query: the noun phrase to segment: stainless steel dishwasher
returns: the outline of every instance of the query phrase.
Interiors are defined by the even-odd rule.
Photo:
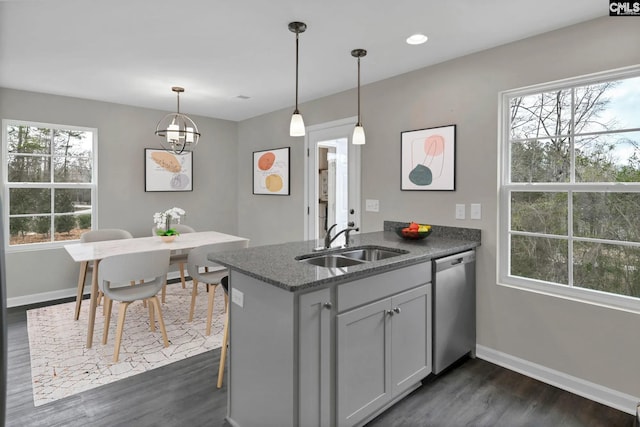
[[[432,277],[433,295],[433,373],[438,374],[467,353],[475,354],[476,334],[475,269],[475,251],[471,250],[442,258],[433,261]]]

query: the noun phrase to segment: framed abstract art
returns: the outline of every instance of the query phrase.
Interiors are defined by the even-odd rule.
[[[401,132],[401,190],[422,190],[455,191],[456,141],[456,124],[438,127]]]
[[[290,180],[289,176],[290,170],[290,164],[289,159],[290,151],[289,147],[253,152],[253,194],[280,195],[290,195]]]
[[[178,155],[168,151],[160,149],[151,149],[147,148],[145,151],[145,192],[166,192],[189,191],[193,191],[193,172],[192,168],[193,160],[193,152],[188,152]]]

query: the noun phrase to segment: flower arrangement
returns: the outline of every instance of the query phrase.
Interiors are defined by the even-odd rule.
[[[154,213],[153,218],[154,223],[156,226],[156,234],[160,236],[174,236],[179,234],[176,230],[170,227],[172,221],[179,224],[180,222],[181,216],[185,215],[185,212],[182,208],[174,207],[163,212]]]

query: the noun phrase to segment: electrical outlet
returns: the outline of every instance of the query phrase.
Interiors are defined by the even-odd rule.
[[[464,220],[466,216],[466,209],[465,204],[456,204],[455,211],[455,218],[459,220]]]
[[[231,298],[232,302],[240,307],[243,307],[244,300],[244,296],[243,292],[239,291],[238,289],[232,288],[231,291]]]
[[[470,207],[470,218],[476,220],[480,220],[481,218],[481,204],[471,204]]]
[[[371,212],[379,212],[379,200],[371,199],[366,199],[365,208],[366,211]]]

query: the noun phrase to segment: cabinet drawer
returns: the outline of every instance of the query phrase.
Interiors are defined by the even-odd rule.
[[[431,281],[431,262],[426,262],[382,273],[365,278],[342,284],[337,287],[337,311],[340,312],[401,292],[408,290]]]

